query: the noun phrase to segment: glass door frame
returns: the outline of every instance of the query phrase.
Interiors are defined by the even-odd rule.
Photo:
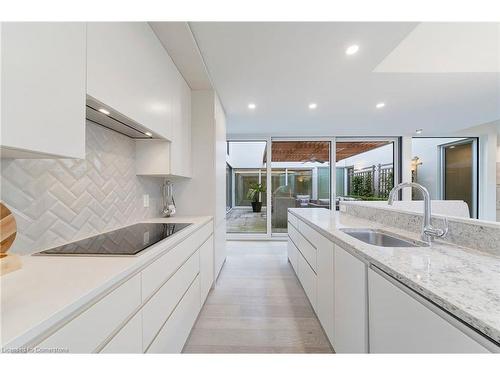
[[[374,142],[381,141],[393,142],[393,180],[394,186],[402,182],[402,146],[403,148],[401,137],[385,136],[362,136],[346,137],[340,136],[336,138],[336,142],[355,142],[370,141]],[[335,168],[334,172],[336,176],[336,159],[335,162]],[[335,195],[334,200],[335,202],[336,194],[336,189],[333,195]],[[401,191],[399,194],[399,199],[401,199]]]
[[[269,233],[270,221],[270,214],[271,210],[270,208],[271,204],[269,202],[270,178],[267,177],[270,176],[270,163],[267,159],[266,164],[266,232],[258,233],[226,233],[226,240],[268,240],[272,238]],[[243,135],[239,135],[236,137],[227,134],[226,139],[226,143],[233,142],[266,142],[266,155],[270,155],[270,143],[271,137],[267,136],[249,135],[250,136]],[[233,180],[233,190],[235,184]]]
[[[334,208],[336,183],[335,174],[335,151],[336,137],[289,137],[271,136],[268,151],[270,156],[272,151],[272,141],[289,142],[330,142],[330,152],[329,156],[330,170],[330,209]],[[288,233],[272,233],[271,210],[272,203],[268,205],[270,209],[268,213],[268,233],[270,238],[281,239],[287,238]],[[268,202],[272,202],[272,197],[271,184],[272,178],[268,178]],[[268,173],[272,177],[272,172],[271,163],[268,163],[269,170]]]
[[[437,199],[444,199],[446,186],[445,175],[446,164],[445,161],[445,152],[447,147],[456,145],[471,144],[472,146],[472,195],[472,207],[470,207],[470,211],[471,218],[478,218],[479,196],[479,145],[478,138],[474,137],[466,137],[464,139],[439,145],[439,186]]]
[[[378,136],[373,137],[365,136],[336,136],[316,137],[257,135],[243,135],[233,136],[228,134],[226,138],[226,142],[266,142],[266,154],[268,159],[266,163],[266,195],[267,199],[266,214],[266,233],[226,233],[226,239],[231,240],[283,240],[287,238],[288,233],[272,233],[272,223],[271,219],[272,209],[272,169],[271,165],[272,153],[272,141],[301,141],[330,142],[330,209],[335,211],[336,193],[336,142],[359,142],[364,140],[375,141],[392,141],[394,145],[393,151],[394,173],[394,184],[401,182],[401,138],[392,136]]]

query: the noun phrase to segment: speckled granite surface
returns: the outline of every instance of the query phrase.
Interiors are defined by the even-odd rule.
[[[483,251],[496,256],[500,256],[500,223],[479,220],[466,218],[462,218],[449,216],[447,217],[449,230],[444,241],[461,246]],[[347,214],[351,215],[393,227],[420,234],[422,225],[423,215],[393,208],[370,205],[370,202],[342,202],[341,205],[345,206]],[[437,215],[432,215],[432,225],[438,228],[444,228],[444,220],[443,216]]]
[[[343,228],[379,228],[415,240],[420,239],[418,234],[385,224],[319,208],[289,209],[289,212],[307,223],[329,239],[354,255],[378,267],[439,306],[500,344],[500,257],[491,254],[441,242],[435,242],[429,247],[399,248],[373,246],[360,241],[339,230]]]

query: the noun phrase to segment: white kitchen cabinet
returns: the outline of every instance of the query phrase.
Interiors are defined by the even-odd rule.
[[[104,347],[99,353],[116,353],[121,354],[130,353],[132,354],[143,353],[142,340],[142,321],[141,312],[139,312],[132,318],[126,324]]]
[[[203,304],[207,297],[209,292],[212,287],[214,280],[214,239],[212,235],[199,249],[200,259],[200,283],[201,303]]]
[[[294,216],[289,214],[288,219],[288,257],[292,266],[296,273],[319,319],[322,326],[331,342],[333,342],[334,320],[334,247],[333,243],[306,224]]]
[[[189,178],[192,176],[191,157],[191,125],[190,116],[191,91],[179,73],[177,88],[173,102],[172,141],[153,139],[136,140],[136,174],[141,175],[167,177],[173,176]]]
[[[148,349],[146,353],[180,353],[184,345],[195,322],[201,307],[200,302],[200,280],[198,275],[194,281],[154,340]]]
[[[215,271],[214,278],[216,279],[226,258],[226,195],[225,191],[226,181],[226,137],[225,116],[216,94],[213,90],[192,90],[191,95],[191,129],[192,151],[192,179],[178,179],[175,183],[174,191],[179,215],[208,215],[214,217],[214,255]]]
[[[337,245],[335,245],[334,261],[334,327],[333,344],[334,350],[338,353],[368,353],[368,316],[367,285],[367,265]]]
[[[87,24],[87,94],[99,101],[151,130],[155,135],[168,140],[172,140],[172,106],[175,83],[173,79],[176,68],[168,54],[150,27],[147,22],[92,22]]]
[[[151,139],[141,140],[136,140],[136,174],[140,175],[159,176],[175,176],[189,178],[192,176],[191,158],[191,90],[180,74],[176,71],[170,75],[172,82],[171,92],[172,106],[172,132],[171,141]]]
[[[186,239],[172,249],[156,260],[142,271],[142,283],[141,287],[142,295],[142,301],[146,301],[154,293],[176,272],[186,260],[190,258],[195,251],[209,238],[213,235],[213,223],[209,222],[192,234]]]
[[[170,151],[170,174],[177,176],[187,177],[191,177],[191,90],[180,74],[177,72],[175,80],[177,84],[174,96],[173,109],[173,128],[172,141]]]
[[[312,306],[315,311],[317,310],[317,278],[315,273],[299,250],[298,259],[298,277],[307,296]]]
[[[85,158],[85,152],[86,25],[82,23],[40,22],[31,23],[15,22],[1,24],[1,131],[0,144],[2,157],[23,158]]]
[[[143,320],[143,342],[144,350],[146,350],[169,317],[192,283],[199,273],[200,269],[200,260],[199,253],[197,250],[175,273],[152,297],[145,305],[142,312]]]
[[[310,239],[306,238],[301,232],[297,236],[297,248],[315,273],[317,270],[317,251],[316,246],[311,243]]]
[[[369,269],[368,274],[369,296],[369,322],[370,352],[377,353],[485,353],[489,352],[486,348],[471,337],[472,334],[479,340],[479,335],[453,317],[449,316],[445,319],[446,313],[435,306],[387,275],[382,276],[382,272]]]
[[[290,237],[288,239],[287,248],[288,258],[295,272],[298,273],[298,251],[295,245]]]
[[[71,353],[88,353],[93,352],[118,328],[119,328],[141,303],[141,276],[137,274],[104,297],[58,330],[38,345],[40,349],[60,348],[68,350]]]
[[[317,251],[317,307],[316,312],[323,328],[331,342],[333,342],[334,326],[334,263],[334,244],[326,238],[322,237],[318,240]]]

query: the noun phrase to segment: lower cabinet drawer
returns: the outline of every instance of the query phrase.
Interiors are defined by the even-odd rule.
[[[143,301],[149,298],[176,270],[185,260],[191,256],[194,251],[200,247],[213,232],[213,223],[211,222],[205,225],[201,228],[193,233],[187,238],[158,259],[142,271],[142,297]]]
[[[196,251],[186,262],[159,290],[145,305],[142,310],[143,320],[143,348],[146,350],[162,327],[174,310],[184,294],[188,289],[193,281],[199,273],[200,268],[199,257],[199,251]],[[198,303],[200,296],[198,293]]]
[[[88,353],[96,351],[99,346],[126,320],[141,303],[141,276],[138,274],[133,277],[118,287],[61,328],[56,332],[38,345],[39,348],[56,348],[67,349],[71,353]]]
[[[112,339],[101,351],[101,353],[143,353],[142,338],[142,323],[141,312],[138,312]]]
[[[200,262],[200,272],[201,304],[203,305],[212,287],[214,280],[214,240],[213,236],[209,236],[211,237],[201,246],[199,250]]]
[[[291,224],[289,221],[288,230],[288,235],[290,239],[294,242],[297,247],[299,243],[299,237],[300,235],[297,229],[293,225],[289,225]]]
[[[292,224],[295,228],[298,228],[298,218],[289,212],[287,212],[287,214],[288,222]]]
[[[199,313],[200,309],[200,281],[198,275],[186,293],[157,336],[147,351],[147,353],[180,353],[187,339]]]
[[[288,252],[288,258],[295,272],[297,273],[298,268],[297,267],[299,253],[295,245],[289,237],[287,246]]]
[[[316,311],[317,287],[317,280],[316,275],[304,258],[299,252],[298,255],[298,276],[300,281],[311,304],[314,310]]]

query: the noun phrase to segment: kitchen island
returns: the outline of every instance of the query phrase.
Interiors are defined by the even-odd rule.
[[[403,247],[382,247],[365,243],[342,231],[343,228],[377,228],[418,243],[419,234],[344,213],[312,208],[289,209],[289,258],[311,301],[336,352],[499,352],[500,345],[500,258],[492,254],[463,247],[441,241],[435,241],[429,246]],[[386,210],[382,215],[391,215]]]

